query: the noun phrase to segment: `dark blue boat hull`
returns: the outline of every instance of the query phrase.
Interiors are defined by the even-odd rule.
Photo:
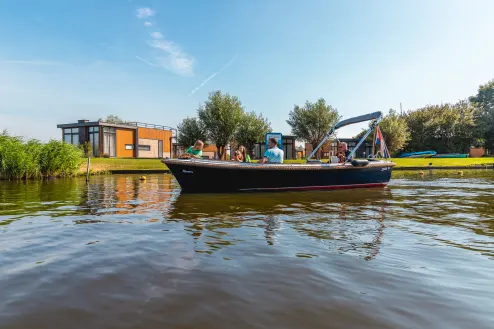
[[[231,192],[260,191],[309,190],[378,187],[386,186],[391,177],[391,169],[394,164],[380,165],[371,165],[364,167],[326,167],[318,165],[295,166],[287,165],[250,165],[250,167],[224,165],[209,165],[195,161],[165,160],[164,162],[168,167],[179,183],[183,192],[206,193]]]

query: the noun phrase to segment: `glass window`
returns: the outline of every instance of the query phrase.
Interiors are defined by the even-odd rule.
[[[89,141],[92,147],[93,156],[99,156],[99,150],[100,146],[99,141],[99,127],[89,127]]]
[[[150,151],[151,149],[150,145],[139,145],[139,150],[146,151]]]
[[[77,128],[65,128],[64,130],[63,128],[64,136],[63,141],[66,143],[76,145],[76,146],[79,145],[79,129]]]
[[[104,132],[103,137],[103,150],[104,154],[108,154],[111,158],[116,156],[116,132],[115,128],[105,127],[103,129]]]
[[[71,134],[65,134],[64,137],[64,142],[70,144],[72,143]]]

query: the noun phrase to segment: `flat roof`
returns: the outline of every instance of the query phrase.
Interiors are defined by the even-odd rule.
[[[96,121],[89,121],[87,122],[81,122],[65,124],[59,124],[58,123],[57,128],[76,128],[81,127],[100,126],[111,127],[129,129],[136,129],[139,127],[130,125],[122,124],[116,124],[104,122]]]
[[[85,121],[81,120],[80,122],[64,124],[57,124],[57,128],[75,128],[84,127],[99,126],[112,127],[126,129],[131,129],[146,128],[159,130],[163,130],[172,131],[177,129],[171,127],[160,125],[151,124],[136,122],[130,122],[121,124],[117,124],[100,121]]]

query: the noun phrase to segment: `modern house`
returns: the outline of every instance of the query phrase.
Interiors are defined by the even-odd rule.
[[[88,141],[92,147],[93,157],[103,156],[123,158],[164,158],[173,156],[172,148],[173,140],[176,136],[176,130],[170,127],[158,125],[135,122],[131,122],[120,124],[116,124],[98,121],[78,120],[78,123],[60,124],[56,126],[62,130],[63,141],[75,145],[83,144]]]

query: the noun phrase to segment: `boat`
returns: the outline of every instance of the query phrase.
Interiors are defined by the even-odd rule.
[[[233,192],[324,190],[358,188],[385,187],[390,180],[392,169],[395,164],[388,159],[374,159],[363,160],[353,159],[353,155],[382,119],[382,112],[377,112],[344,120],[337,123],[308,157],[306,163],[300,164],[271,164],[245,163],[227,161],[192,159],[166,159],[161,161],[166,165],[177,180],[183,193],[210,193]],[[316,151],[340,128],[348,125],[373,120],[369,129],[349,155],[346,163],[324,163],[319,160],[310,160]]]
[[[455,153],[457,154],[437,154],[431,157],[432,158],[467,158],[468,156],[468,154],[461,154]]]
[[[434,151],[422,151],[420,152],[416,152],[404,153],[399,156],[399,158],[426,158],[435,156],[437,153]]]

